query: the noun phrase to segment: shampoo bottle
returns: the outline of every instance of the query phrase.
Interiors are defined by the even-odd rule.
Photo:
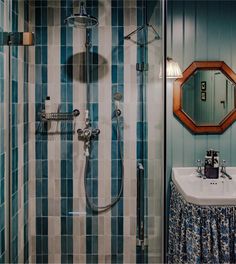
[[[45,113],[48,114],[52,112],[51,109],[52,111],[51,107],[51,103],[50,96],[47,96],[45,100]]]

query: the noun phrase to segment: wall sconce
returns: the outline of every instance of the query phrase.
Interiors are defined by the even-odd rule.
[[[166,75],[167,79],[174,79],[181,78],[183,77],[182,72],[178,63],[173,60],[172,58],[168,57],[167,56],[166,67]],[[162,63],[160,66],[160,70],[159,77],[162,78]]]
[[[183,77],[182,72],[178,63],[171,58],[169,57],[167,57],[167,61],[166,68],[167,66],[166,72],[167,78],[170,79],[182,78]]]

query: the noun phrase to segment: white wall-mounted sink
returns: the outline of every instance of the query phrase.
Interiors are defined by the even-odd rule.
[[[197,176],[196,167],[176,167],[172,169],[172,179],[179,192],[182,194],[184,198],[187,202],[199,205],[236,205],[236,167],[227,167],[226,172],[232,177],[232,181],[227,178],[211,179],[204,179]]]

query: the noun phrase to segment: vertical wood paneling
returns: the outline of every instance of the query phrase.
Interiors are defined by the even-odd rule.
[[[220,28],[222,25],[222,23],[220,23],[219,14],[220,16],[220,8],[219,1],[209,2],[208,0],[207,4],[207,8],[208,12],[207,17],[207,47],[207,56],[206,60],[220,60],[220,44],[219,46],[220,38]],[[212,149],[219,149],[219,135],[209,135],[211,136],[207,136],[208,140],[208,144],[207,148]]]
[[[168,20],[167,27],[167,40],[168,38],[167,47],[167,52],[168,56],[171,56],[172,58],[172,42],[173,44],[172,37],[172,28],[173,24],[172,20],[173,18],[172,14],[173,10],[173,6],[170,0],[168,3],[168,7],[167,22]]]
[[[184,41],[183,60],[183,67],[185,68],[189,66],[195,56],[195,47],[196,43],[195,38],[195,30],[196,26],[195,21],[195,15],[196,11],[195,6],[195,2],[191,1],[187,1],[185,0],[184,5],[184,31]]]
[[[168,39],[168,56],[172,57],[179,62],[183,70],[194,60],[223,60],[236,72],[236,47],[234,44],[236,40],[236,33],[234,26],[236,23],[236,3],[229,1],[174,1],[169,2],[167,35]],[[168,167],[175,166],[193,166],[196,159],[203,159],[205,152],[209,148],[219,149],[220,153],[220,158],[227,160],[229,166],[236,166],[236,125],[234,124],[226,131],[221,135],[194,135],[190,132],[173,116],[172,105],[172,83],[169,81],[167,88],[169,92],[168,100],[167,121],[168,130],[167,135],[168,159]]]
[[[206,30],[208,22],[207,21],[207,17],[208,13],[207,8],[207,2],[205,1],[195,1],[195,22],[194,20],[195,26],[195,58],[192,59],[195,60],[206,60],[207,56],[207,30]],[[194,136],[195,146],[194,151],[191,153],[194,153],[194,161],[200,158],[205,154],[205,150],[207,145],[207,137],[205,136],[200,136],[196,135],[198,136]]]
[[[232,47],[235,45],[232,45],[231,32],[230,30],[232,18],[231,9],[231,5],[229,0],[226,4],[224,1],[220,1],[219,8],[219,14],[220,20],[218,21],[224,21],[224,23],[221,23],[219,27],[219,58],[222,60],[231,67],[232,65]],[[227,15],[227,14],[231,14],[231,15]],[[234,14],[232,15],[234,16],[236,15]]]
[[[207,60],[219,60],[220,58],[219,54],[220,48],[219,41],[220,43],[220,28],[222,27],[222,23],[220,21],[220,9],[219,2],[217,1],[208,1],[207,4],[207,12],[208,10],[207,17],[207,58],[204,59]]]
[[[183,19],[184,25],[183,29],[184,33],[183,38],[184,45],[183,50],[183,67],[181,68],[185,68],[189,66],[195,56],[195,2],[191,1],[185,1],[184,4],[184,14]],[[188,144],[183,144],[183,162],[184,166],[190,166],[194,163],[194,158],[191,154],[192,151],[194,147],[194,136],[193,138],[191,134],[187,129],[183,129],[183,140],[184,142],[188,142]]]
[[[173,26],[172,24],[173,30],[173,38],[172,36],[173,41],[172,45],[173,49],[173,58],[180,63],[181,67],[183,64],[183,51],[184,45],[183,38],[184,30],[183,32],[184,22],[183,18],[184,14],[184,2],[182,1],[177,1],[173,2]],[[183,134],[184,132],[182,128],[182,125],[174,119],[173,118],[172,129],[174,126],[173,142],[173,146],[172,150],[173,160],[175,166],[178,166],[184,162],[183,159]]]
[[[208,14],[207,9],[207,2],[205,1],[194,1],[196,2],[195,6],[196,10],[195,21],[194,23],[196,24],[195,36],[195,40],[196,44],[195,47],[196,51],[196,55],[195,59],[198,60],[206,60],[207,58],[207,29],[206,31],[207,25],[207,18]]]

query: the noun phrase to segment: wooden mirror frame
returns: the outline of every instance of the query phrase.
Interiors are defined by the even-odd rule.
[[[236,85],[236,75],[231,68],[222,61],[194,61],[183,73],[183,77],[175,80],[174,84],[173,97],[173,111],[175,115],[192,133],[197,134],[220,134],[224,132],[236,119],[236,108],[229,113],[218,125],[198,125],[183,111],[182,106],[182,87],[185,82],[198,70],[203,70],[201,69],[210,70],[219,70],[222,72]]]

